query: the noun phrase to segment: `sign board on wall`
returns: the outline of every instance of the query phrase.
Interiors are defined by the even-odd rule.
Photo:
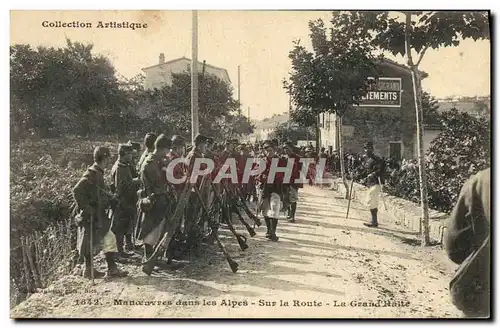
[[[401,78],[396,78],[380,77],[376,83],[370,86],[370,91],[360,100],[359,105],[361,107],[401,107],[402,82]]]

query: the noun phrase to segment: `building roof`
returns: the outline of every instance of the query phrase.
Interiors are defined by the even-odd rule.
[[[150,66],[141,69],[144,71],[148,70],[152,68],[158,67],[176,62],[183,60],[187,60],[187,61],[191,62],[191,59],[188,58],[184,56],[179,58],[167,61],[163,63]],[[205,67],[210,67],[214,69],[219,70],[224,72],[229,82],[231,82],[228,72],[226,69],[218,67],[208,64],[205,62]],[[198,62],[199,67],[203,66],[203,62]]]
[[[377,61],[379,62],[389,64],[394,66],[405,70],[406,71],[410,71],[410,68],[407,66],[403,64],[401,64],[387,58],[382,58],[384,59]],[[421,79],[426,79],[424,78],[428,77],[428,73],[427,73],[423,71],[419,70],[420,75]]]
[[[285,114],[281,114],[275,115],[269,118],[265,118],[265,119],[254,122],[256,131],[258,129],[272,129],[276,127],[276,126],[280,124],[285,123],[289,120],[289,114],[287,113],[283,113]]]

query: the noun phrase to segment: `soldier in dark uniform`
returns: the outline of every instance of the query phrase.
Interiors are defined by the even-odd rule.
[[[167,156],[168,160],[171,162],[174,160],[181,158],[185,155],[185,151],[186,141],[185,139],[178,135],[174,135],[171,139],[171,149]],[[187,176],[187,170],[188,168],[185,162],[180,162],[171,168],[172,172],[171,173],[174,179],[178,180],[183,178]],[[184,183],[175,183],[173,185],[178,195],[181,193],[184,187]]]
[[[136,168],[137,172],[141,172],[141,167],[144,161],[148,155],[154,151],[155,145],[154,145],[157,138],[156,134],[152,133],[147,133],[144,139],[144,145],[146,149],[145,150],[141,156],[137,164]]]
[[[377,216],[379,199],[381,190],[380,183],[384,183],[383,179],[382,168],[383,167],[381,158],[373,153],[373,142],[365,142],[364,149],[365,153],[362,158],[362,162],[357,173],[357,177],[362,184],[369,188],[369,191],[367,197],[367,202],[369,206],[371,214],[371,222],[363,224],[366,226],[371,227],[378,227],[378,221]]]
[[[206,170],[206,165],[201,163],[201,166],[195,168],[195,162],[197,158],[204,158],[208,141],[208,137],[199,133],[194,140],[194,146],[185,158],[188,164],[188,179],[197,176],[197,172],[194,170]],[[195,225],[199,218],[201,208],[198,197],[195,191],[193,190],[190,195],[190,199],[186,215],[185,226],[185,231],[189,240],[194,241],[196,238],[195,234],[197,233],[195,229],[197,225]],[[210,175],[206,175],[202,176],[198,176],[196,180],[196,187],[198,190],[202,199],[207,201],[208,197],[207,197],[210,185],[209,180]]]
[[[490,316],[490,295],[491,291],[490,280],[491,243],[487,239],[491,233],[491,171],[489,168],[475,174],[463,185],[455,206],[447,222],[443,240],[443,244],[450,259],[461,266],[457,273],[459,286],[464,288],[451,288],[459,294],[454,296],[454,304],[468,317],[481,317],[486,318]]]
[[[289,197],[288,195],[289,205],[288,218],[289,222],[295,222],[295,215],[297,206],[298,198],[298,189],[303,187],[303,183],[296,181],[301,179],[300,175],[302,163],[300,161],[300,156],[295,153],[295,148],[293,142],[287,141],[284,145],[284,149],[286,153],[288,158],[294,161],[294,165],[292,171],[289,183]]]
[[[118,203],[115,209],[113,224],[112,229],[116,236],[116,243],[119,255],[125,257],[130,256],[124,250],[124,236],[126,236],[127,250],[133,250],[132,239],[133,220],[136,213],[137,192],[140,182],[139,178],[134,178],[131,164],[133,149],[131,144],[119,144],[118,151],[119,156],[112,169],[111,174],[114,188],[118,198]]]
[[[266,141],[264,144],[266,168],[258,177],[259,185],[260,189],[261,199],[258,209],[262,211],[267,228],[266,237],[267,238],[273,241],[278,241],[279,239],[276,234],[279,214],[281,210],[286,191],[283,184],[284,173],[280,172],[276,172],[272,181],[268,181],[271,167],[272,159],[277,158],[276,149],[278,145],[270,141]],[[278,167],[286,167],[286,162],[280,159],[278,163]]]
[[[91,254],[91,247],[94,253],[100,250],[104,251],[108,269],[106,275],[112,277],[125,277],[129,272],[119,270],[116,264],[114,257],[116,250],[116,239],[111,229],[111,220],[106,212],[109,207],[116,203],[116,197],[107,190],[104,180],[104,169],[108,166],[110,159],[109,149],[105,147],[96,147],[93,154],[94,160],[94,164],[88,168],[86,172],[73,189],[73,196],[77,205],[77,210],[76,223],[78,227],[77,236],[77,246],[80,257],[84,258],[85,264],[84,277],[91,278],[91,264],[94,254]],[[94,269],[93,276],[96,278],[102,278],[105,274]]]
[[[139,154],[141,149],[141,145],[137,142],[133,142],[129,140],[129,141],[126,143],[132,147],[132,158],[129,164],[132,174],[133,178],[139,178],[139,171],[137,168],[140,157]]]
[[[155,149],[144,161],[140,173],[145,195],[151,199],[151,208],[144,213],[140,226],[137,238],[143,241],[144,251],[144,255],[146,259],[150,258],[154,250],[153,247],[161,239],[164,228],[160,226],[167,214],[168,205],[166,177],[162,169],[167,154],[170,149],[171,141],[165,135],[161,134],[156,140],[154,144]]]

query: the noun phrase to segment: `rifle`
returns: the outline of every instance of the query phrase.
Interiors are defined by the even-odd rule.
[[[214,236],[220,250],[221,250],[225,257],[233,273],[236,273],[238,269],[238,263],[234,261],[226,250],[225,247],[220,240],[216,232]],[[206,206],[203,202],[202,198],[197,187],[194,187],[196,193],[203,210],[203,216],[209,216],[210,211],[206,208]]]
[[[142,263],[143,265],[142,271],[148,275],[151,274],[158,258],[168,249],[178,225],[177,223],[181,220],[184,213],[184,210],[189,200],[188,194],[189,194],[191,186],[191,182],[187,181],[177,204],[174,212],[170,220],[170,224],[166,221],[166,231],[160,241],[155,248],[154,252],[149,259]]]
[[[227,195],[231,198],[229,206],[232,211],[236,212],[237,216],[241,223],[245,226],[251,237],[254,237],[256,234],[255,230],[245,221],[238,209],[237,198],[229,189],[229,188],[223,185],[224,190],[225,190]]]
[[[237,240],[241,250],[245,250],[249,247],[246,243],[246,237],[242,235],[237,233],[234,228],[231,221],[231,212],[229,207],[222,200],[219,195],[216,194],[216,201],[221,204],[222,210],[222,217],[225,218],[226,224],[227,224],[229,229],[233,235],[234,235]],[[212,183],[212,189],[213,187],[215,192],[215,188]]]
[[[351,177],[352,179],[350,186],[349,193],[348,197],[349,197],[348,201],[348,205],[346,215],[346,220],[348,217],[350,206],[352,196],[352,192],[354,180],[354,177]]]
[[[246,204],[239,190],[237,188],[236,191],[237,192],[239,197],[239,201],[238,203],[240,206],[251,220],[253,220],[256,226],[259,227],[261,226],[261,222],[259,218],[253,213],[251,211]]]

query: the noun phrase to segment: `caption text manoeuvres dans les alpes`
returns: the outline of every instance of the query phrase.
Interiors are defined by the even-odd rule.
[[[116,21],[104,21],[92,22],[72,21],[68,22],[58,21],[42,21],[41,26],[47,28],[91,28],[114,29],[133,29],[131,30],[147,28],[148,27],[147,23],[143,23],[123,21],[120,22]]]

